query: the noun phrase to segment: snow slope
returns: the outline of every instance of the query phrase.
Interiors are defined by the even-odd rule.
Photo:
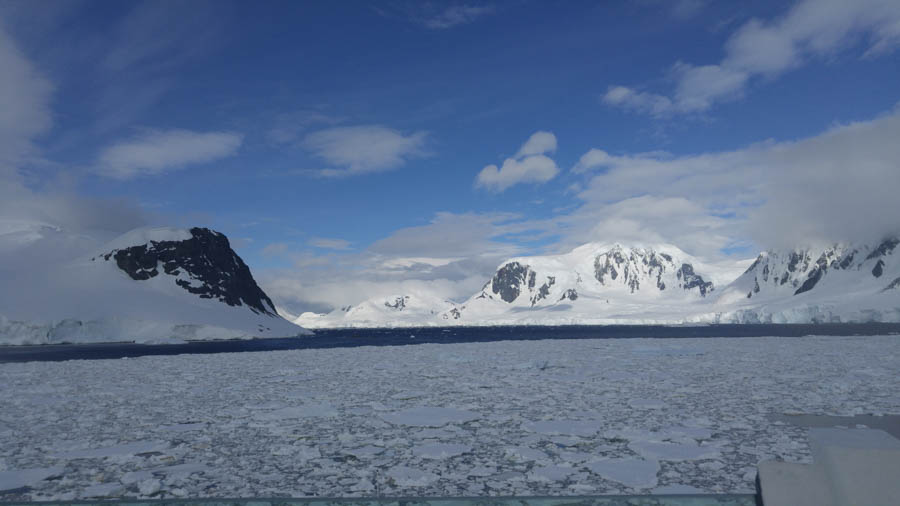
[[[724,310],[714,318],[719,321],[740,322],[870,321],[900,321],[900,239],[889,238],[875,244],[837,244],[824,247],[797,249],[790,251],[769,251],[761,253],[751,266],[719,295],[717,305]]]
[[[1,277],[4,286],[0,294],[0,344],[33,344],[117,341],[154,342],[177,340],[297,336],[306,331],[280,317],[265,294],[256,285],[248,268],[233,251],[223,235],[204,229],[145,228],[132,231],[99,247],[88,239],[75,237],[59,228],[37,223],[7,224],[0,229]]]

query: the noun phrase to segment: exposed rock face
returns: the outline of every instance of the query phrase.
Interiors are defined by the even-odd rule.
[[[692,265],[684,262],[680,267],[676,264],[671,255],[643,249],[627,249],[617,246],[606,252],[598,255],[594,261],[594,278],[603,285],[618,281],[621,275],[621,281],[633,293],[642,288],[642,282],[649,283],[659,291],[666,290],[667,286],[664,280],[666,273],[675,273],[679,286],[685,290],[692,290],[696,288],[703,298],[713,290],[713,283],[705,280],[695,272]]]
[[[533,306],[541,300],[546,299],[550,292],[550,287],[555,284],[555,277],[551,276],[548,276],[547,281],[540,288],[538,292],[531,300]]]
[[[792,295],[800,295],[812,291],[821,284],[831,271],[856,271],[879,278],[888,270],[889,265],[896,265],[894,252],[900,241],[896,238],[887,238],[873,247],[861,246],[853,248],[840,244],[816,250],[797,250],[786,253],[771,251],[760,254],[756,261],[750,266],[743,276],[753,278],[749,286],[754,286],[747,294],[748,299],[761,292],[776,292],[782,288],[791,290]]]
[[[526,278],[530,288],[534,287],[535,281],[535,276],[533,272],[528,277],[529,269],[518,262],[510,262],[499,269],[494,276],[491,283],[493,294],[499,294],[503,301],[510,303],[517,299],[521,292],[521,288],[526,282]]]
[[[406,304],[409,300],[411,296],[403,296],[399,297],[396,297],[394,301],[390,302],[388,301],[384,302],[384,305],[389,308],[399,311],[401,311],[406,308]]]
[[[576,290],[574,289],[567,289],[563,294],[560,299],[560,301],[567,299],[571,301],[574,301],[578,299],[578,295]]]
[[[253,312],[277,316],[277,312],[271,300],[255,282],[248,267],[231,248],[228,239],[222,234],[206,228],[191,228],[191,239],[176,241],[151,241],[147,244],[113,250],[99,257],[106,261],[113,259],[118,267],[136,281],[145,281],[160,275],[160,269],[167,275],[175,277],[175,283],[187,291],[206,299],[216,299],[231,306],[248,306]]]
[[[900,244],[900,239],[896,238],[890,238],[885,240],[868,255],[866,259],[869,260],[886,256],[886,255],[891,254],[898,244]]]
[[[699,275],[695,273],[692,265],[685,262],[677,272],[677,277],[683,281],[683,288],[686,290],[690,290],[694,288],[698,288],[701,296],[705,296],[714,289],[712,281],[706,281]]]
[[[564,300],[575,301],[583,294],[610,290],[620,294],[623,287],[628,293],[675,291],[671,296],[680,296],[678,289],[705,298],[713,289],[713,284],[695,271],[693,265],[666,253],[643,247],[628,248],[618,245],[609,246],[605,245],[592,250],[583,248],[572,256],[533,257],[533,261],[519,259],[511,260],[501,266],[475,299],[493,299],[495,295],[506,303],[527,304],[533,307],[555,304]]]

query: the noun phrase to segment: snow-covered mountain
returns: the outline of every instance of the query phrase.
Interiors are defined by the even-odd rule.
[[[533,324],[546,322],[556,324],[583,322],[606,323],[625,321],[656,321],[655,315],[681,314],[687,306],[706,299],[715,291],[716,285],[701,262],[672,245],[626,246],[619,244],[589,243],[563,255],[512,258],[500,266],[481,291],[459,306],[448,310],[448,320]]]
[[[0,295],[0,344],[34,344],[60,342],[134,341],[149,342],[177,339],[222,339],[295,336],[308,332],[279,316],[272,302],[256,283],[248,267],[232,249],[226,236],[208,229],[142,228],[129,232],[98,248],[67,258],[56,258],[45,250],[74,243],[89,244],[86,240],[47,224],[6,222],[0,229],[0,251],[8,262],[0,270],[0,278],[5,286]]]
[[[729,309],[717,318],[721,321],[749,322],[758,321],[788,322],[793,321],[900,321],[900,240],[892,237],[871,245],[863,244],[837,244],[823,247],[798,249],[790,251],[768,251],[761,253],[749,268],[720,294],[717,305]]]
[[[415,311],[406,313],[383,308],[388,301],[372,300],[322,316],[307,314],[296,321],[310,327],[340,326],[466,325],[658,322],[681,317],[692,303],[708,299],[722,278],[721,269],[713,269],[672,245],[643,245],[625,246],[621,244],[589,243],[563,255],[522,257],[510,259],[499,266],[494,275],[480,291],[463,303],[454,303],[437,296],[418,294],[403,299],[405,306],[415,307]]]
[[[708,264],[671,245],[633,245],[589,243],[563,255],[520,257],[503,262],[481,290],[464,302],[454,303],[433,294],[415,294],[370,300],[356,306],[347,306],[326,315],[306,313],[296,321],[308,327],[334,327],[464,325],[497,325],[741,323],[763,322],[790,323],[856,321],[900,321],[900,239],[890,238],[873,245],[836,245],[782,252],[769,250],[753,260]]]
[[[371,298],[359,304],[344,306],[326,314],[304,313],[294,320],[296,324],[310,328],[335,327],[366,327],[431,325],[438,324],[441,313],[453,306],[453,302],[446,299],[427,292],[412,292],[410,293]]]

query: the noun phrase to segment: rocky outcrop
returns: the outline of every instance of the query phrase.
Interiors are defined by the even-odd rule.
[[[529,288],[531,288],[535,285],[535,276],[534,272],[529,273],[529,269],[518,262],[511,262],[502,266],[495,274],[491,282],[491,289],[494,294],[500,296],[501,300],[510,303],[516,300],[521,292],[527,281]]]
[[[228,239],[222,234],[206,228],[191,228],[189,239],[173,241],[152,241],[148,243],[113,250],[93,259],[114,260],[118,268],[135,281],[146,281],[161,275],[173,276],[176,284],[185,290],[202,298],[219,300],[230,306],[246,306],[256,313],[277,316],[277,312],[271,300],[256,283],[247,265],[231,248]]]

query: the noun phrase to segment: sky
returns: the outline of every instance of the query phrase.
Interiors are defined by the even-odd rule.
[[[479,289],[503,260],[512,256],[560,253],[587,242],[670,243],[706,261],[733,264],[769,248],[788,248],[841,241],[874,241],[900,231],[900,3],[895,0],[814,0],[759,2],[676,0],[452,2],[307,2],[0,0],[0,218],[48,222],[97,241],[145,225],[208,226],[225,233],[275,303],[291,312],[325,311],[372,297],[424,291],[459,300]]]

